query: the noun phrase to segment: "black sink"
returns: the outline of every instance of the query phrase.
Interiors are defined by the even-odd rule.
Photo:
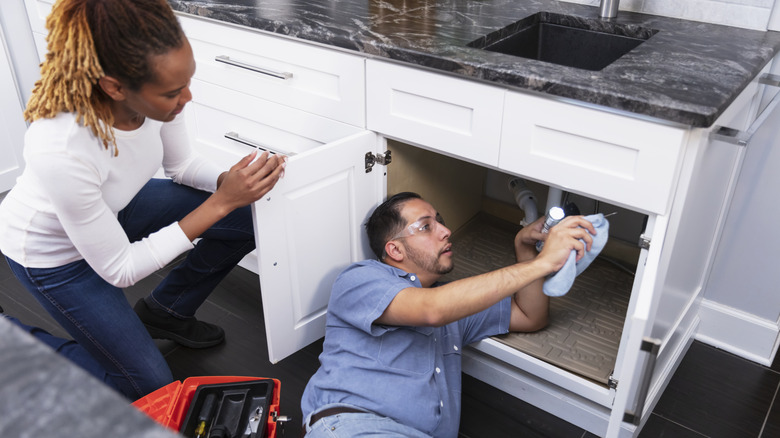
[[[469,43],[470,47],[587,70],[598,71],[615,61],[654,35],[658,31],[635,25],[621,25],[605,20],[572,16],[546,12],[540,12]]]

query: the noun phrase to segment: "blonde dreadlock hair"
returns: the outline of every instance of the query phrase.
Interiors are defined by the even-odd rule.
[[[79,123],[89,128],[107,150],[111,144],[117,154],[113,128],[114,116],[111,110],[111,99],[100,88],[98,81],[103,75],[116,78],[131,90],[138,91],[146,83],[155,80],[155,73],[150,58],[180,47],[184,40],[184,34],[172,10],[165,0],[57,0],[46,20],[48,52],[41,66],[41,79],[36,82],[24,114],[25,120],[31,122],[43,118],[52,118],[62,112],[75,113]]]

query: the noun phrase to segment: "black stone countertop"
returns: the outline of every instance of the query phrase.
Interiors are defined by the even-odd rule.
[[[780,32],[764,32],[657,16],[620,11],[616,20],[609,22],[598,20],[598,7],[548,0],[167,0],[176,11],[280,34],[382,58],[386,58],[514,88],[533,91],[697,127],[709,127],[780,49]],[[583,17],[590,25],[641,27],[658,30],[652,37],[601,71],[590,71],[471,48],[466,44],[540,11]]]
[[[53,437],[104,438],[108,437],[137,438],[176,438],[180,435],[160,425],[130,404],[130,402],[71,362],[0,315],[0,409],[0,437]]]

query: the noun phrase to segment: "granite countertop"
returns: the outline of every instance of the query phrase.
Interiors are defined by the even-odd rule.
[[[167,0],[176,11],[284,35],[361,53],[367,56],[385,58],[519,89],[536,92],[697,127],[709,127],[780,49],[780,32],[764,32],[622,11],[610,22],[597,21],[598,7],[547,0]],[[577,16],[600,25],[650,28],[658,32],[627,54],[599,72],[558,65],[467,47],[469,43],[540,11]]]
[[[0,414],[0,436],[5,438],[16,437],[68,437],[91,438],[120,437],[147,438],[176,438],[180,435],[160,425],[131,405],[129,401],[41,342],[0,314]]]

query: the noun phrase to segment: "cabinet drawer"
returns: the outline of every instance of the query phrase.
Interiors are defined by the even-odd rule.
[[[368,128],[388,136],[471,161],[496,166],[498,162],[502,107],[505,89],[379,61],[368,60],[366,64]]]
[[[180,16],[180,21],[192,45],[197,64],[196,78],[222,87],[361,127],[365,126],[364,58],[325,49],[279,37],[184,16]]]
[[[354,134],[364,130],[358,127],[292,108],[195,79],[190,84],[194,100],[186,107],[187,123],[197,149],[227,168],[252,151],[256,145],[262,148],[292,156],[314,149],[322,145]]]
[[[680,128],[656,124],[633,118],[563,103],[519,93],[507,93],[505,107],[499,168],[574,192],[645,212],[664,214],[668,209],[687,132]]]

